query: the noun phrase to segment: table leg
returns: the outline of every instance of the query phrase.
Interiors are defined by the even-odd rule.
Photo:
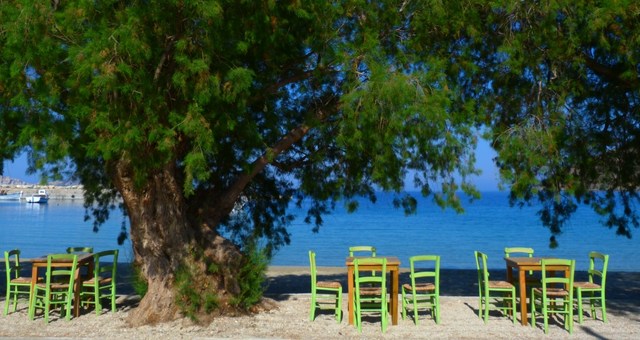
[[[29,299],[29,307],[31,307],[32,299],[34,298],[34,294],[35,286],[37,282],[38,268],[35,264],[32,264],[32,270],[31,283]]]
[[[526,271],[519,268],[519,286],[520,294],[521,324],[525,326],[528,325],[527,308],[527,303],[526,280]]]
[[[78,317],[80,313],[80,292],[82,288],[81,274],[81,267],[82,266],[78,265],[75,272],[74,277],[74,307],[73,305],[74,312],[73,310],[74,317]]]
[[[348,320],[350,325],[354,325],[354,307],[353,309],[354,301],[354,267],[349,265],[348,270],[348,281],[347,279],[348,285]]]
[[[391,302],[392,324],[397,326],[398,322],[398,295],[399,273],[399,268],[396,268],[391,271],[391,277],[392,283],[391,281],[392,289]]]

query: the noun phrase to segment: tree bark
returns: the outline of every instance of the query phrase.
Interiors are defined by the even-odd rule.
[[[131,238],[135,262],[148,285],[148,290],[137,308],[131,312],[129,322],[133,325],[151,324],[173,320],[185,316],[181,311],[180,299],[187,299],[180,290],[194,290],[200,297],[210,293],[215,294],[217,302],[217,310],[227,313],[236,308],[228,302],[239,293],[238,272],[243,260],[243,254],[230,242],[211,230],[205,230],[205,226],[196,224],[198,219],[189,218],[181,188],[176,180],[175,169],[169,166],[155,174],[143,188],[136,188],[130,174],[130,169],[126,162],[121,162],[115,171],[114,182],[121,193],[131,221]],[[176,274],[179,270],[186,271],[189,275],[187,287],[176,285]],[[199,310],[194,310],[191,316],[200,319],[212,315]],[[192,301],[184,301],[188,306]]]

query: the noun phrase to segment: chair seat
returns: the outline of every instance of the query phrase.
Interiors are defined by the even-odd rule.
[[[112,280],[112,278],[110,277],[104,277],[98,276],[98,281],[100,285],[102,285],[109,284]],[[86,285],[94,285],[95,283],[95,279],[96,278],[92,277],[88,279],[83,281],[83,284]],[[329,287],[327,288],[331,288],[333,287]]]
[[[601,289],[601,286],[598,284],[591,282],[574,282],[574,287],[578,288],[587,289]]]
[[[31,278],[27,277],[19,277],[12,279],[9,281],[13,284],[30,284],[31,282]],[[42,282],[42,278],[38,278],[38,282]]]
[[[317,287],[322,288],[327,288],[336,289],[341,288],[341,283],[337,281],[318,281],[316,284]]]
[[[69,284],[67,283],[51,282],[50,287],[51,289],[56,290],[67,289],[69,288]],[[37,287],[41,288],[42,289],[46,289],[46,283],[42,282],[43,283],[37,283]]]
[[[552,297],[564,297],[569,295],[568,291],[562,288],[548,288],[546,292],[547,292],[547,296]],[[542,294],[542,289],[538,288],[534,288],[534,292],[538,294]]]
[[[367,296],[383,295],[383,290],[379,287],[360,287],[360,295]]]
[[[436,287],[435,284],[431,283],[423,283],[419,284],[417,283],[415,287],[415,291],[435,291]],[[405,283],[404,285],[403,283],[403,288],[408,291],[412,291],[412,287],[411,284]]]
[[[506,289],[510,289],[514,286],[509,282],[505,281],[497,281],[489,280],[488,283],[489,288],[492,289],[499,289],[503,288]]]

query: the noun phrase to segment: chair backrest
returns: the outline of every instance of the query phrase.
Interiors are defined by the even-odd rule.
[[[20,249],[14,249],[12,250],[4,252],[5,262],[5,266],[7,281],[8,283],[12,279],[19,277],[21,269],[20,260],[19,261],[20,255]]]
[[[310,250],[309,253],[310,268],[311,278],[312,289],[315,288],[317,280],[316,275],[316,263],[315,256],[316,258],[316,253]]]
[[[352,246],[350,247],[349,248],[349,256],[351,257],[356,256],[355,252],[367,252],[367,256],[376,257],[376,248],[372,246]]]
[[[505,248],[504,249],[504,253],[507,258],[512,256],[512,254],[518,254],[525,255],[529,257],[533,257],[534,252],[533,248],[525,247],[507,247]]]
[[[356,258],[353,262],[354,266],[355,282],[355,291],[356,295],[360,295],[360,286],[364,284],[382,288],[383,291],[386,291],[386,275],[379,275],[375,276],[371,275],[361,275],[365,273],[360,271],[363,270],[368,271],[372,268],[361,269],[362,266],[370,265],[374,265],[379,266],[382,273],[386,273],[387,258],[381,257],[383,258],[373,257],[369,258]],[[372,272],[368,272],[369,274]]]
[[[487,285],[489,280],[489,273],[487,269],[487,262],[488,256],[480,251],[474,251],[476,263],[477,272],[478,276],[478,281],[480,292],[481,292],[485,289],[485,285]]]
[[[410,265],[412,286],[416,286],[416,281],[432,281],[436,287],[436,292],[439,291],[440,256],[434,255],[418,255],[410,257]]]
[[[65,250],[68,254],[77,253],[93,253],[93,247],[69,247]]]
[[[588,269],[589,282],[599,283],[602,289],[605,289],[607,270],[609,258],[609,255],[594,251],[589,253],[589,271]],[[595,278],[599,277],[600,283],[599,281]]]
[[[569,296],[572,296],[575,265],[575,260],[561,259],[542,259],[541,264],[542,274],[541,287],[545,296],[549,288],[555,288],[566,287],[569,292]],[[559,275],[557,267],[568,267],[569,272],[569,276]]]
[[[97,276],[106,277],[102,274],[108,273],[108,276],[115,280],[117,269],[118,250],[106,250],[94,254],[94,276],[97,283]]]
[[[47,256],[47,261],[46,284],[48,287],[53,282],[64,283],[68,283],[70,287],[70,293],[73,289],[77,265],[77,254],[52,254]],[[58,263],[59,262],[68,262],[70,265],[60,267],[51,265],[54,263]]]

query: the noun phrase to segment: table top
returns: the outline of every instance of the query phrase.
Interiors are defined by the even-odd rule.
[[[506,257],[504,258],[507,264],[515,267],[530,266],[541,266],[541,260],[544,259],[558,259],[560,258],[552,257]]]
[[[400,261],[398,257],[396,256],[376,256],[376,258],[386,258],[387,260],[387,265],[395,265],[399,266],[400,265]],[[353,260],[356,259],[370,258],[370,256],[357,256],[353,257],[347,257],[346,260],[346,265],[349,266],[353,266]]]
[[[93,253],[77,253],[78,257],[78,262],[82,262],[87,260],[93,258]],[[47,255],[35,258],[32,258],[30,261],[34,264],[38,264],[42,263],[46,264],[47,262]],[[68,262],[70,261],[58,260],[55,262]]]

